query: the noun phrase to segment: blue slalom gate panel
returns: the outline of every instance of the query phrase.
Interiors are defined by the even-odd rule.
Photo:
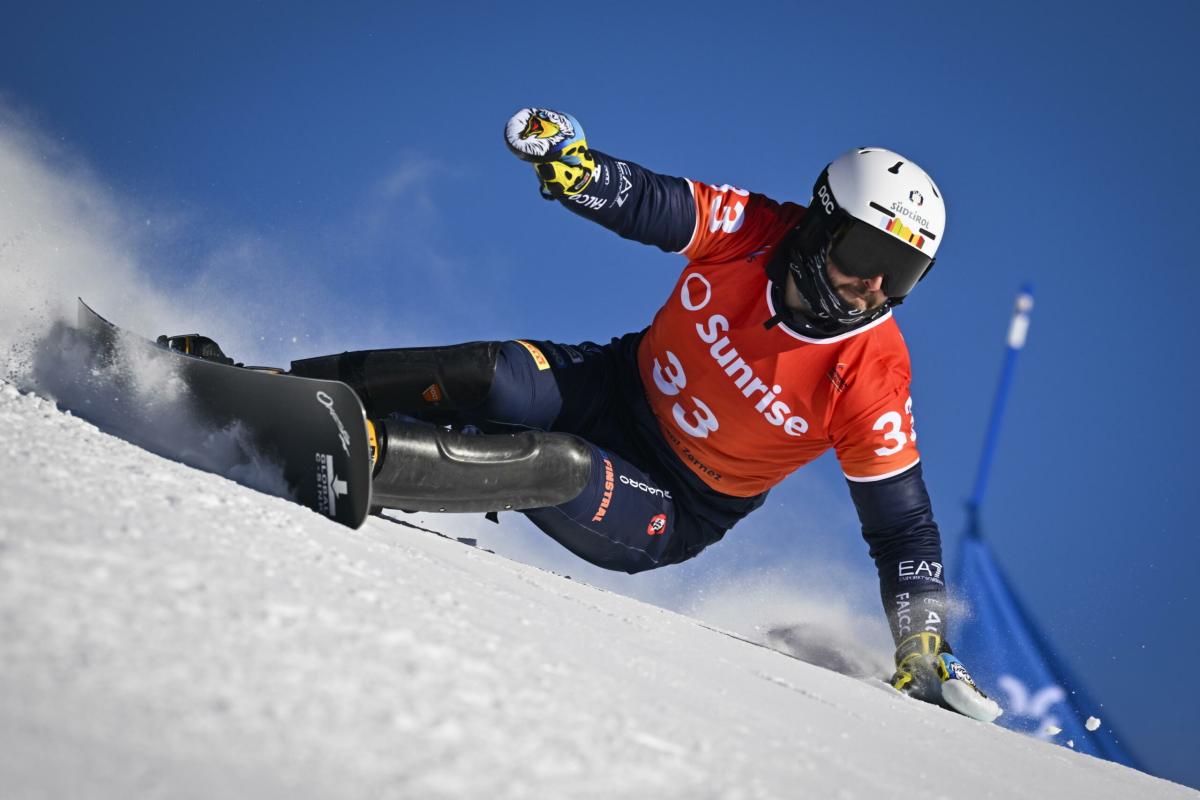
[[[950,641],[969,667],[979,685],[999,702],[1005,712],[996,723],[1010,729],[1070,746],[1075,750],[1140,769],[1139,764],[1122,743],[1104,709],[1090,699],[1079,680],[1056,655],[1051,643],[1041,634],[1011,588],[980,532],[981,511],[1018,356],[1025,344],[1033,305],[1032,286],[1024,285],[1018,293],[1008,331],[1004,361],[992,408],[973,490],[967,504],[968,529],[960,543],[959,561],[953,574],[959,597],[970,606],[950,632]],[[1096,717],[1101,722],[1095,731],[1086,730],[1088,717]]]
[[[977,683],[1000,703],[1005,712],[995,724],[1064,745],[1070,742],[1075,750],[1139,769],[1143,768],[1126,748],[1104,709],[1092,700],[1081,683],[1059,658],[1014,594],[983,538],[968,534],[961,543],[958,567],[954,574],[960,595],[969,604],[969,616],[964,615],[950,640],[971,669]],[[1094,716],[1101,721],[1096,731],[1086,730],[1087,719]]]

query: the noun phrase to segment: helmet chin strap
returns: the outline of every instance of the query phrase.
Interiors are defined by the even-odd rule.
[[[779,294],[777,306],[781,317],[786,319],[781,282],[791,275],[807,308],[795,310],[788,309],[792,318],[788,325],[815,333],[819,336],[830,336],[847,332],[878,318],[895,304],[890,299],[877,309],[859,310],[842,298],[830,281],[826,268],[829,243],[813,254],[804,254],[799,247],[784,248],[781,257],[786,264],[787,270],[775,270]]]

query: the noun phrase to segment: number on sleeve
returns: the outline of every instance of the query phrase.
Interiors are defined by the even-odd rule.
[[[908,434],[903,430],[904,419],[899,412],[893,411],[886,412],[877,419],[873,426],[873,430],[882,431],[885,442],[893,442],[893,446],[885,446],[874,450],[875,454],[882,457],[886,457],[896,454],[910,442],[915,442],[917,437],[912,416],[912,400],[911,396],[905,401],[904,412],[908,419]]]
[[[736,200],[730,205],[725,205],[728,193],[743,198],[750,196],[748,191],[738,189],[726,184],[719,187],[713,186],[720,194],[713,198],[710,211],[709,230],[711,234],[721,230],[729,235],[739,230],[744,221],[745,203]]]

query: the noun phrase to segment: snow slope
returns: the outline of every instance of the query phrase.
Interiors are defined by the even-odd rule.
[[[1197,797],[1192,790],[896,696],[888,688],[821,669],[661,609],[515,562],[413,525],[454,531],[456,517],[428,515],[375,519],[353,532],[292,504],[152,455],[7,384],[0,383],[0,795],[6,798],[79,797],[668,797],[1029,797],[1146,798]]]

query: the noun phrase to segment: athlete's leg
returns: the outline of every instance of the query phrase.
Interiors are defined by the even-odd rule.
[[[679,517],[670,492],[657,485],[649,475],[623,458],[589,444],[592,454],[592,476],[582,491],[572,500],[553,506],[523,512],[534,524],[574,554],[598,566],[611,570],[635,573],[667,565],[683,559],[681,544],[690,522]]]
[[[636,463],[633,450],[616,421],[622,410],[617,399],[618,376],[606,349],[590,343],[574,346],[538,341],[507,341],[428,348],[347,353],[293,363],[293,374],[341,379],[356,388],[374,418],[399,413],[424,419],[474,424],[488,433],[472,436],[409,420],[387,420],[380,425],[382,459],[375,481],[375,502],[381,506],[419,510],[463,512],[521,510],[541,529],[573,553],[601,567],[634,573],[682,560],[681,545],[692,523],[678,517],[669,489]]]
[[[447,423],[468,422],[486,427],[507,426],[544,430],[550,428],[563,405],[551,363],[545,352],[559,356],[557,347],[552,350],[521,341],[491,341],[427,348],[402,348],[347,352],[291,362],[291,375],[339,380],[351,386],[362,400],[369,417],[376,419],[398,414]]]
[[[502,342],[470,342],[451,346],[424,348],[401,348],[346,352],[291,362],[290,373],[298,376],[339,380],[351,386],[361,398],[370,418],[380,418],[395,413],[433,418],[478,407],[485,402],[491,387]]]
[[[419,510],[456,512],[523,511],[538,527],[575,554],[600,567],[634,573],[680,561],[692,522],[679,519],[670,491],[656,484],[653,478],[627,460],[571,434],[535,431],[514,434],[466,435],[429,423],[408,419],[382,422],[384,456],[373,484],[373,501],[377,506]]]

